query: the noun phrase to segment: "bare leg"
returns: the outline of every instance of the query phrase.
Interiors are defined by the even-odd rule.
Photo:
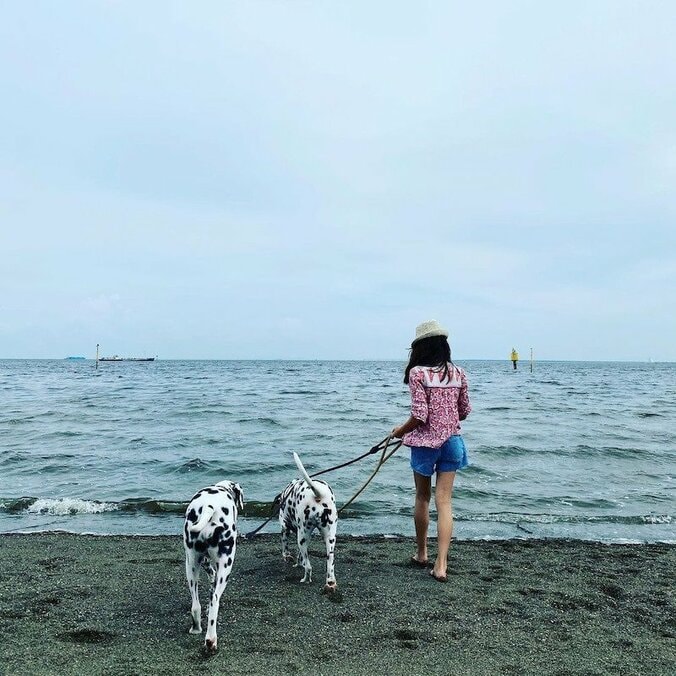
[[[414,478],[416,490],[414,517],[417,544],[416,559],[421,562],[426,561],[428,557],[427,548],[427,537],[429,522],[429,505],[431,497],[431,478],[414,472]]]
[[[437,576],[445,576],[447,573],[447,558],[453,531],[452,498],[452,491],[456,472],[438,472],[437,476],[435,490],[435,500],[437,512],[437,530],[438,550],[433,572]]]

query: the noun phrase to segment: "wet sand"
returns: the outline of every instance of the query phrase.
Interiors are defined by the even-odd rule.
[[[189,595],[184,575],[182,543],[179,537],[102,537],[55,534],[0,535],[0,673],[4,675],[49,674],[369,674],[676,674],[676,633],[673,591],[676,547],[668,545],[606,545],[562,540],[534,541],[454,542],[448,584],[435,583],[425,571],[406,565],[413,549],[411,539],[341,538],[338,543],[336,564],[339,592],[333,597],[322,595],[324,563],[318,538],[311,545],[314,583],[300,586],[300,571],[281,561],[278,536],[266,536],[239,543],[232,577],[221,604],[218,654],[209,657],[202,651],[202,637],[189,635]]]

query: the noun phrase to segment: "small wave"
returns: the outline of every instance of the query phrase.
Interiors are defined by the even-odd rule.
[[[536,452],[534,449],[527,448],[521,446],[515,445],[513,446],[497,446],[493,447],[489,446],[482,446],[476,450],[479,450],[490,454],[499,455],[504,455],[509,456],[530,454]]]
[[[262,418],[242,418],[236,421],[239,423],[257,423],[270,426],[277,427],[283,427],[283,424],[276,420],[267,416]]]
[[[18,418],[11,418],[1,421],[5,424],[10,425],[16,425],[21,424],[34,418],[34,416],[26,416],[28,417]]]
[[[20,452],[6,454],[0,461],[0,466],[8,466],[12,465],[17,462],[21,462],[30,458],[29,454]]]
[[[153,515],[168,514],[183,514],[187,507],[188,502],[155,499],[147,498],[132,498],[121,501],[117,504],[117,508],[121,511],[135,513],[139,512]]]
[[[600,456],[608,456],[614,458],[634,458],[638,456],[643,455],[650,452],[643,449],[637,448],[625,448],[613,446],[607,446],[599,447],[583,444],[575,447],[574,451],[575,453],[582,452],[587,455]]]
[[[544,524],[551,524],[568,523],[573,524],[596,523],[606,523],[636,525],[667,525],[673,523],[673,517],[668,514],[626,515],[593,515],[589,516],[554,514],[526,514],[505,512],[503,513],[466,514],[453,516],[460,521],[492,522],[516,524],[521,523]]]
[[[495,406],[491,407],[488,407],[483,410],[487,411],[498,412],[503,411],[507,411],[512,410],[512,408],[507,406]]]
[[[645,418],[658,417],[662,417],[662,414],[653,412],[640,412],[636,414],[638,417]]]
[[[86,456],[79,456],[75,454],[67,453],[41,454],[33,454],[29,452],[21,451],[17,451],[7,455],[0,460],[0,466],[11,466],[16,463],[26,462],[34,463],[36,460],[44,462],[53,462],[59,460],[71,460],[75,458],[81,459]]]
[[[280,390],[278,394],[289,395],[323,395],[329,393],[327,392],[308,390]]]
[[[216,471],[220,468],[215,463],[204,460],[198,457],[196,457],[182,463],[171,471],[178,473],[185,473],[205,471]]]
[[[97,514],[117,510],[118,506],[114,503],[104,502],[74,498],[47,499],[39,498],[25,508],[24,512],[28,514],[46,514],[60,516],[80,514]]]
[[[140,513],[154,516],[169,515],[183,515],[188,505],[188,501],[180,501],[156,499],[144,497],[126,499],[118,502],[91,500],[76,498],[39,498],[26,496],[18,498],[0,498],[0,511],[13,514],[69,516],[81,514],[104,514],[110,512],[136,514]],[[272,501],[261,501],[251,500],[246,502],[241,516],[250,517],[267,518],[272,514],[276,503]],[[360,505],[353,508],[352,516],[364,511],[371,512],[367,505]]]
[[[174,415],[181,418],[200,418],[205,415],[232,416],[233,414],[229,411],[224,409],[211,407],[201,407],[199,408],[189,408],[181,411],[177,411]]]

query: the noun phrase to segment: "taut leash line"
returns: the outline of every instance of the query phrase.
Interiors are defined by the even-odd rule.
[[[378,472],[384,463],[399,449],[403,442],[403,440],[399,440],[388,453],[388,447],[392,437],[389,435],[384,441],[384,445],[382,448],[382,452],[377,465],[371,475],[356,493],[345,503],[338,509],[338,513],[342,512],[345,508],[353,502],[366,488]]]
[[[246,539],[253,537],[255,535],[261,530],[278,514],[279,510],[279,506],[281,495],[280,493],[274,500],[272,506],[272,510],[270,516],[260,525],[255,529],[245,534],[244,537]]]
[[[386,447],[390,440],[390,436],[383,439],[379,444],[373,446],[370,450],[356,458],[346,462],[321,471],[315,473],[310,475],[313,478],[332,471],[343,468],[363,459],[368,456],[376,453],[383,448],[383,443]]]

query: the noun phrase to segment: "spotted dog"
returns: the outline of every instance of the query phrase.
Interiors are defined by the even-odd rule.
[[[220,599],[224,591],[231,572],[236,550],[238,511],[243,510],[243,493],[240,485],[231,481],[223,481],[201,490],[193,496],[186,510],[184,529],[185,569],[192,600],[192,625],[189,631],[193,634],[201,634],[201,608],[198,592],[200,565],[206,569],[212,583],[212,587],[207,615],[208,623],[205,639],[205,646],[213,653],[217,648],[217,634],[216,629]]]
[[[333,492],[327,482],[312,480],[308,475],[297,454],[293,452],[294,459],[303,478],[294,480],[285,488],[280,497],[279,519],[282,535],[282,555],[285,561],[292,560],[288,544],[288,532],[295,532],[297,537],[298,551],[296,566],[305,568],[301,583],[311,582],[312,569],[308,554],[308,545],[310,537],[315,528],[321,531],[326,546],[327,560],[325,592],[334,592],[337,588],[334,570],[334,557],[338,516]]]

